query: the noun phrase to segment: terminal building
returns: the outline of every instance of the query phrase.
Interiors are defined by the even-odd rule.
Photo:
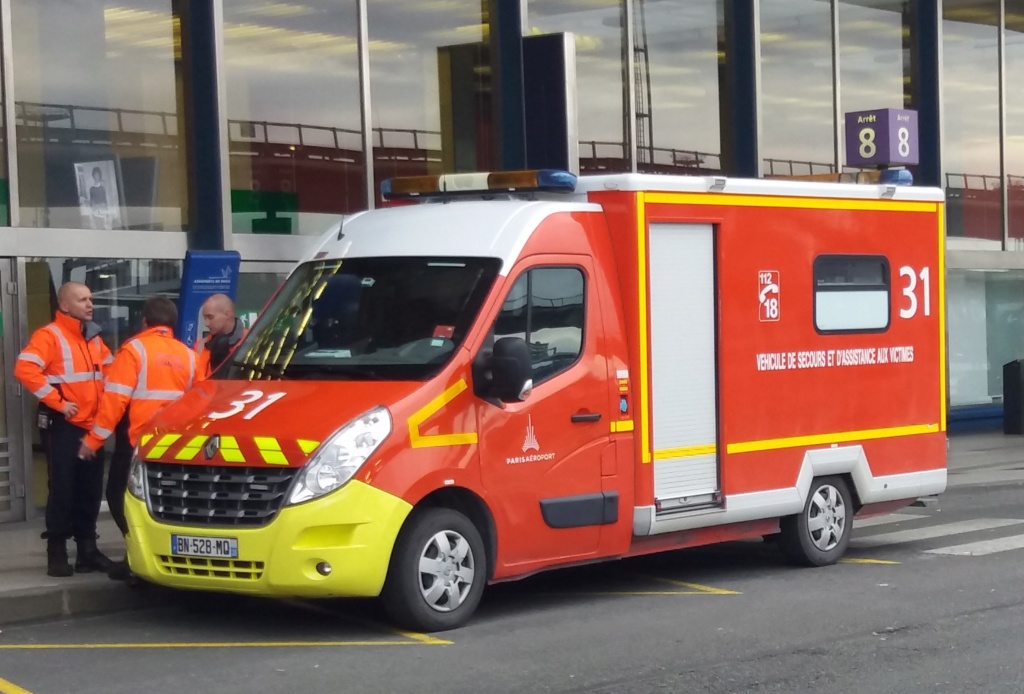
[[[70,279],[87,283],[96,298],[96,314],[113,349],[137,329],[140,302],[154,294],[177,295],[186,250],[234,249],[242,255],[237,308],[249,321],[316,237],[347,214],[377,205],[381,181],[397,175],[550,167],[586,173],[632,172],[753,177],[856,178],[858,171],[847,166],[844,114],[887,108],[917,111],[920,162],[911,168],[915,184],[942,187],[947,197],[948,391],[951,429],[999,421],[1003,392],[1003,364],[1024,356],[1024,90],[1024,0],[306,0],[0,0],[0,227],[0,316],[4,397],[0,401],[0,523],[38,517],[46,501],[46,477],[35,421],[36,402],[12,379],[13,361],[33,330],[51,320],[57,286]]]

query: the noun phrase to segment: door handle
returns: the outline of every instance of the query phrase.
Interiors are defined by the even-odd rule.
[[[571,421],[574,423],[583,423],[600,421],[601,413],[579,413],[571,416]]]

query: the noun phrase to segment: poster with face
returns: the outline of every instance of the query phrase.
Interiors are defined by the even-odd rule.
[[[114,159],[74,163],[76,175],[80,212],[85,229],[122,229],[121,204],[116,164]]]

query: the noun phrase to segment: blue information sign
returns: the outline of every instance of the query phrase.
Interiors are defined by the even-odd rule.
[[[225,294],[234,300],[236,291],[240,262],[240,254],[236,251],[187,251],[184,263],[180,293],[177,337],[190,347],[195,344],[203,328],[201,313],[202,305],[209,296],[216,294]]]

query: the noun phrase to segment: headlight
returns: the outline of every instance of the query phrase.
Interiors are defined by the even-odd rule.
[[[327,494],[343,486],[359,469],[392,431],[392,422],[388,409],[380,406],[352,420],[333,434],[322,444],[313,457],[299,473],[288,500],[288,504],[298,504]]]
[[[133,454],[129,472],[127,491],[140,500],[145,500],[145,491],[146,481],[144,465],[138,455],[137,448]]]

